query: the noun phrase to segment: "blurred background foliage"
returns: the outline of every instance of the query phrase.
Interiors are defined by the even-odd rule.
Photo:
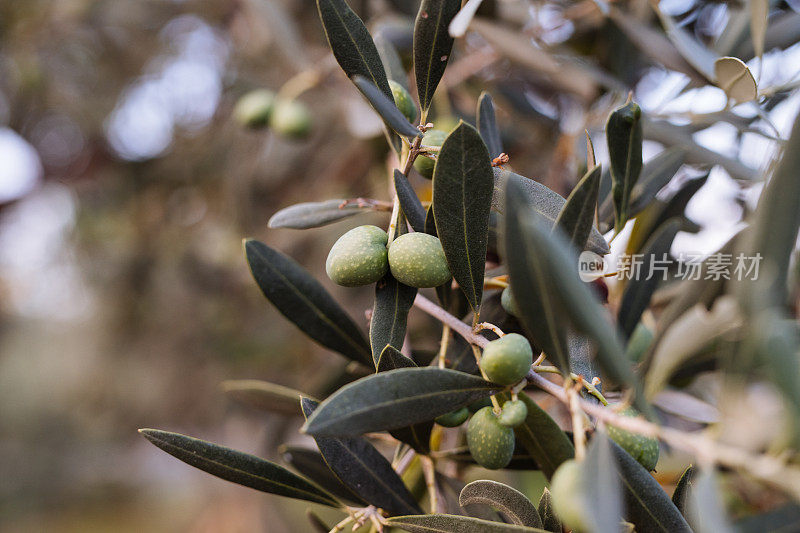
[[[265,302],[250,277],[241,251],[241,237],[254,236],[300,260],[352,311],[371,307],[370,289],[344,291],[325,280],[323,266],[329,245],[346,229],[360,223],[385,223],[386,214],[374,213],[311,232],[267,229],[267,220],[278,208],[301,201],[363,197],[388,200],[387,169],[393,164],[374,113],[335,66],[311,0],[0,0],[0,529],[7,531],[254,531],[286,531],[304,508],[207,477],[152,449],[134,430],[147,425],[187,433],[266,456],[297,429],[278,415],[262,415],[232,405],[220,392],[219,382],[233,378],[261,378],[320,395],[333,383],[347,378],[346,362],[300,336]],[[769,165],[800,104],[795,88],[800,70],[800,4],[795,0],[770,2],[763,60],[756,56],[748,2],[664,0],[656,7],[643,0],[621,2],[485,0],[465,38],[459,40],[434,106],[437,128],[473,116],[477,97],[483,89],[493,93],[512,168],[567,195],[585,160],[584,127],[594,136],[599,160],[607,160],[602,131],[608,112],[632,91],[647,115],[645,158],[671,145],[687,146],[691,163],[711,170],[711,176],[686,208],[694,233],[681,233],[672,250],[711,253],[737,230],[760,192],[759,176]],[[278,90],[290,79],[312,80],[297,97],[313,112],[313,130],[306,140],[288,140],[270,131],[246,131],[230,118],[237,97],[256,87]],[[358,0],[351,3],[373,31],[395,44],[409,67],[412,23],[418,3],[411,0]],[[760,102],[726,108],[725,93],[709,79],[706,59],[729,54],[746,61],[759,82]],[[665,197],[698,172],[686,166],[661,193]],[[435,331],[433,322],[411,313],[413,335]],[[424,190],[429,183],[414,175],[413,183]],[[758,497],[740,486],[742,499]],[[352,315],[366,327],[366,315]]]

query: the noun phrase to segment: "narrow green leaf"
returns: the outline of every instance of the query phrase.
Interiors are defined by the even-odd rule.
[[[390,345],[386,345],[379,355],[376,367],[378,372],[383,372],[400,368],[414,368],[418,366],[414,361],[404,355],[397,349]]]
[[[671,499],[681,514],[686,515],[686,509],[687,499],[690,492],[695,471],[694,467],[691,464],[683,473],[680,478],[672,495]]]
[[[622,496],[619,478],[616,471],[608,437],[605,433],[597,431],[593,436],[587,450],[586,457],[581,466],[584,473],[584,482],[581,487],[588,510],[591,514],[594,531],[601,532],[619,531],[619,526],[623,513]]]
[[[222,382],[221,387],[225,394],[237,402],[252,408],[265,411],[293,415],[299,415],[298,402],[301,396],[309,396],[297,390],[264,381],[246,379],[244,380],[228,380]]]
[[[709,469],[701,471],[694,483],[688,498],[689,519],[693,528],[696,533],[733,533],[733,529],[727,517],[713,470]]]
[[[361,332],[352,320],[327,291],[305,269],[292,259],[258,241],[246,240],[244,244],[247,260],[253,276],[266,298],[288,319],[307,335],[322,345],[354,360],[370,366],[374,365],[369,345]]]
[[[398,369],[368,376],[346,385],[322,402],[303,427],[304,432],[313,435],[347,436],[399,428],[426,421],[486,397],[498,390],[499,386],[472,375],[452,370],[427,367]]]
[[[414,52],[414,67],[420,103],[424,118],[431,103],[436,88],[441,80],[451,52],[454,40],[448,33],[448,27],[451,21],[461,7],[461,0],[422,0],[415,22],[413,46]]]
[[[616,110],[610,115],[606,128],[606,133],[611,166],[612,186],[612,194],[615,211],[615,228],[617,232],[621,231],[628,218],[628,209],[631,192],[637,181],[642,169],[642,147],[643,141],[642,118],[641,110],[635,102],[631,101]]]
[[[331,49],[338,63],[348,77],[362,76],[370,80],[392,102],[393,98],[382,62],[372,38],[363,22],[344,0],[317,0],[317,8]]]
[[[388,126],[399,135],[409,137],[415,137],[421,134],[420,130],[413,126],[403,114],[396,106],[392,97],[388,97],[373,83],[368,79],[359,75],[355,75],[352,79],[353,82]]]
[[[426,211],[425,224],[425,232],[431,235],[438,236],[436,228],[435,219],[433,212],[433,207],[431,204]]]
[[[548,488],[544,488],[542,495],[539,501],[537,509],[543,524],[543,529],[552,533],[562,533],[562,525],[552,506],[552,499]]]
[[[663,280],[664,276],[658,269],[667,264],[669,252],[674,239],[681,226],[680,220],[673,218],[659,228],[650,238],[645,245],[642,252],[644,255],[639,276],[632,279],[625,286],[617,318],[617,322],[625,338],[629,338],[632,334],[642,315],[649,305],[652,295]]]
[[[615,443],[610,441],[612,452],[616,460],[622,485],[626,509],[625,519],[636,526],[637,531],[672,533],[691,533],[691,529],[679,511],[652,475],[648,472],[629,454]]]
[[[323,226],[351,216],[370,211],[369,207],[352,204],[345,204],[346,200],[338,199],[334,199],[318,202],[306,202],[293,205],[280,210],[271,217],[267,227],[274,228],[306,229]]]
[[[459,497],[459,506],[464,507],[475,504],[489,505],[500,511],[510,522],[516,525],[538,528],[543,526],[537,510],[533,503],[519,491],[505,484],[489,480],[477,480],[466,485],[462,490]]]
[[[376,284],[375,297],[369,333],[373,360],[377,369],[379,359],[385,346],[390,345],[398,349],[402,349],[405,338],[408,314],[412,306],[418,290],[399,282],[388,272],[385,277]]]
[[[383,32],[378,32],[373,38],[373,40],[389,80],[393,80],[401,85],[407,90],[409,90],[408,77],[397,50],[390,40],[385,36]]]
[[[526,533],[547,533],[541,529],[490,521],[477,518],[445,514],[436,514],[432,515],[419,515],[401,516],[388,519],[388,525],[413,533],[509,533],[513,532]]]
[[[394,187],[404,215],[415,232],[425,232],[426,212],[408,179],[399,169],[394,169]]]
[[[554,226],[561,228],[576,250],[580,251],[584,249],[593,228],[599,190],[600,179],[602,175],[602,168],[598,165],[588,171],[573,189],[556,219]]]
[[[493,100],[490,94],[484,91],[479,98],[477,108],[477,118],[478,130],[487,147],[490,157],[494,158],[498,156],[503,152],[500,132],[496,121],[495,110]]]
[[[486,146],[475,129],[462,121],[447,137],[440,150],[433,178],[433,211],[439,238],[442,244],[447,261],[454,278],[466,296],[473,310],[479,310],[482,297],[484,272],[488,240],[488,222],[493,190],[493,176],[490,158]]]
[[[666,14],[657,7],[656,11],[668,37],[672,42],[683,58],[708,80],[713,82],[714,78],[713,68],[714,62],[717,57],[715,53],[697,40],[684,29],[676,24],[672,17]]]
[[[423,512],[391,465],[369,441],[360,437],[340,439],[341,438],[314,436],[315,440],[320,451],[327,464],[343,483],[358,495],[361,499],[394,515]],[[303,397],[301,404],[304,416],[309,417],[318,407],[319,403]]]
[[[333,495],[342,500],[357,505],[364,505],[367,503],[341,481],[330,468],[323,457],[318,451],[303,447],[283,445],[278,450],[284,461],[300,473]],[[297,411],[302,412],[300,405],[294,405]]]
[[[303,478],[278,465],[255,456],[180,434],[152,429],[142,429],[138,431],[154,445],[184,462],[219,478],[260,491],[335,507],[342,506],[334,497]]]
[[[502,214],[506,212],[505,190],[508,184],[514,181],[519,187],[518,192],[524,195],[531,209],[550,227],[554,226],[557,218],[566,201],[562,196],[540,183],[525,177],[500,168],[494,168],[494,192],[492,200],[492,208]],[[593,227],[587,243],[586,249],[601,255],[609,254],[609,245],[597,229]]]

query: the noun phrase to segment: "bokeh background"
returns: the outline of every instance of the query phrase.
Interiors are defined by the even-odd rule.
[[[363,197],[389,200],[386,170],[392,164],[375,115],[333,62],[313,2],[305,0],[0,0],[0,531],[288,531],[304,507],[230,485],[193,470],[150,446],[135,429],[153,427],[186,433],[272,458],[279,443],[294,439],[295,422],[235,406],[219,389],[224,379],[259,378],[315,393],[347,375],[346,360],[311,343],[268,306],[250,277],[241,248],[242,237],[260,238],[307,265],[366,329],[371,290],[342,290],[324,278],[324,261],[330,244],[347,228],[362,223],[385,223],[386,214],[376,213],[308,232],[267,229],[268,218],[280,208],[300,201]],[[580,175],[584,127],[592,134],[600,160],[606,158],[602,128],[609,111],[632,90],[647,114],[668,128],[647,130],[646,158],[675,143],[692,146],[694,162],[713,169],[710,178],[686,209],[700,231],[680,234],[672,251],[711,253],[737,229],[760,193],[759,176],[770,164],[800,105],[795,89],[800,67],[800,14],[797,0],[773,2],[764,60],[754,57],[746,3],[664,0],[659,7],[713,53],[741,57],[758,76],[763,100],[726,110],[723,90],[698,80],[697,71],[667,39],[646,1],[623,2],[624,18],[609,20],[593,1],[486,1],[479,14],[488,26],[459,40],[434,109],[440,119],[471,118],[479,92],[486,89],[494,95],[512,167],[566,194]],[[280,89],[290,78],[313,71],[319,81],[298,97],[313,113],[312,133],[304,140],[288,140],[268,130],[248,131],[230,118],[236,99],[251,88]],[[351,6],[408,57],[416,1],[357,0]],[[693,173],[686,169],[661,193],[666,196]],[[542,58],[566,62],[570,70],[555,73]],[[636,38],[636,28],[658,33],[663,41]],[[417,331],[432,327],[424,317],[411,317]],[[424,195],[426,181],[411,176]]]

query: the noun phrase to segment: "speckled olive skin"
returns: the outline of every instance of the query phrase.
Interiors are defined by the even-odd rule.
[[[331,280],[340,285],[348,287],[362,286],[377,282],[388,272],[388,254],[386,246],[388,239],[387,233],[378,227],[370,225],[365,225],[354,228],[343,235],[333,244],[326,261],[326,271]]]
[[[504,402],[501,412],[498,418],[500,424],[510,427],[514,427],[518,426],[524,422],[527,416],[528,411],[525,403],[519,400],[514,401],[508,401]]]
[[[275,93],[266,89],[258,89],[249,92],[238,99],[233,111],[233,116],[237,122],[244,126],[255,129],[265,127],[268,123],[274,108],[275,102]]]
[[[501,294],[501,305],[504,310],[510,315],[517,317],[519,314],[517,306],[512,294],[510,287],[506,287]]]
[[[424,177],[428,179],[432,178],[435,165],[435,161],[425,156],[418,156],[414,163],[414,168]],[[431,129],[426,132],[422,140],[422,145],[431,146],[441,146],[446,138],[448,134],[444,131],[436,129]]]
[[[527,339],[520,334],[510,333],[496,340],[489,342],[484,349],[480,362],[480,367],[490,381],[503,385],[512,385],[518,383],[527,373],[530,369],[533,359],[532,349]]]
[[[438,238],[424,233],[415,232],[402,235],[395,239],[389,246],[388,259],[392,275],[403,284],[419,288],[436,287],[445,283],[452,277],[445,258],[442,246]]]
[[[513,455],[515,444],[514,432],[512,428],[500,424],[498,417],[494,412],[492,407],[484,407],[475,413],[469,421],[467,433],[467,444],[472,456],[478,464],[488,469],[498,469],[503,468],[509,464]]]
[[[591,518],[584,503],[579,495],[581,494],[582,474],[580,463],[574,460],[569,460],[562,463],[555,472],[550,483],[550,489],[553,506],[556,514],[567,528],[577,532],[589,531],[587,525],[591,523]]]
[[[415,122],[417,114],[417,109],[411,96],[407,90],[400,84],[393,80],[389,80],[389,85],[396,105],[403,114],[412,124]]]
[[[311,130],[312,118],[306,106],[300,102],[280,100],[277,101],[270,117],[270,125],[276,132],[285,137],[296,139],[301,139],[307,137]]]
[[[434,422],[444,427],[455,427],[459,426],[465,422],[469,416],[469,411],[465,406],[463,408],[447,413],[436,418]]]
[[[658,441],[655,439],[635,434],[609,425],[607,429],[609,437],[621,447],[624,449],[646,469],[650,471],[654,470],[657,464],[660,451]],[[619,412],[622,416],[635,417],[640,414],[633,407],[629,407]]]

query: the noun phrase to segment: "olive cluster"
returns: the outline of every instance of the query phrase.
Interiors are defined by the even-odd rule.
[[[234,108],[233,116],[243,126],[253,129],[270,128],[282,136],[291,139],[302,139],[308,136],[311,131],[312,123],[311,115],[307,107],[302,103],[296,100],[289,100],[278,98],[274,92],[266,89],[258,89],[247,93],[238,100]]]

